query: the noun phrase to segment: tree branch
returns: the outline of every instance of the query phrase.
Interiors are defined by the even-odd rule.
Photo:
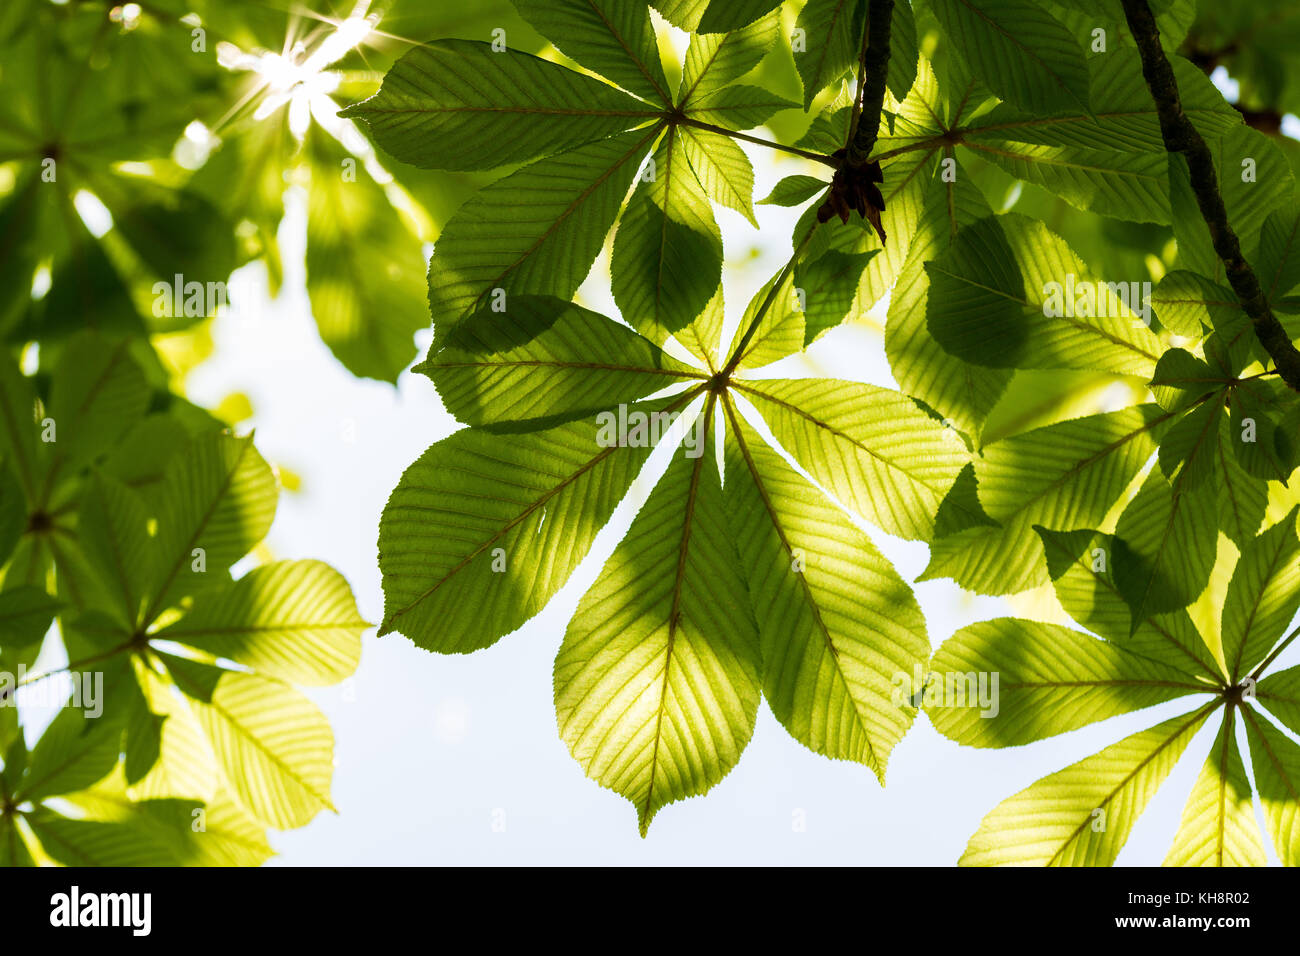
[[[850,134],[848,145],[848,163],[853,166],[860,166],[866,163],[875,145],[878,133],[886,88],[890,55],[890,40],[894,0],[870,0],[868,11],[867,45],[862,64],[862,82],[860,91],[861,110],[857,115],[857,122]]]
[[[1181,153],[1186,157],[1192,188],[1209,231],[1215,252],[1225,265],[1227,278],[1253,325],[1257,337],[1274,362],[1281,377],[1293,389],[1300,392],[1300,354],[1273,313],[1254,271],[1241,252],[1239,241],[1229,222],[1210,150],[1182,109],[1178,86],[1171,66],[1163,50],[1156,21],[1146,0],[1122,0],[1129,28],[1139,48],[1144,78],[1156,104],[1165,147],[1171,153]]]

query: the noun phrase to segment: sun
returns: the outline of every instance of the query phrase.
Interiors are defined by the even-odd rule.
[[[342,138],[345,122],[337,118],[338,106],[332,96],[342,81],[341,74],[328,68],[351,51],[362,45],[378,26],[380,16],[369,12],[371,0],[358,0],[350,16],[341,21],[323,20],[305,36],[296,37],[300,24],[294,22],[285,38],[282,52],[246,51],[225,40],[217,46],[217,60],[223,67],[236,71],[249,71],[257,76],[258,84],[231,110],[232,114],[257,101],[253,119],[258,122],[269,118],[287,104],[289,129],[296,139],[303,140],[313,120],[337,138]]]

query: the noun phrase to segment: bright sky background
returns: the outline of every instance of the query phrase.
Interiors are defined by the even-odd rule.
[[[361,670],[347,685],[315,693],[337,735],[336,815],[324,813],[303,830],[273,836],[281,864],[742,864],[751,863],[952,865],[987,811],[1031,782],[1136,731],[1192,708],[1177,701],[1020,749],[976,751],[945,740],[921,717],[891,757],[885,790],[865,767],[818,757],[795,742],[764,707],[740,765],[710,794],[663,809],[642,841],[630,803],[586,778],[557,735],[551,688],[552,662],[572,612],[643,499],[622,506],[581,568],[542,614],[491,648],[465,657],[429,654],[398,635],[365,638]],[[382,600],[375,542],[380,512],[405,467],[427,447],[457,429],[425,377],[406,373],[396,387],[352,378],[321,344],[310,317],[300,262],[304,219],[301,198],[292,196],[282,238],[289,271],[280,299],[224,315],[215,323],[216,353],[190,380],[192,399],[212,406],[234,389],[252,398],[258,446],[266,457],[303,475],[302,492],[284,497],[269,541],[278,557],[324,559],[346,574],[369,621],[381,618]],[[728,256],[727,313],[733,323],[753,293],[788,258],[793,216],[789,210],[759,205],[760,233],[735,214],[719,209]],[[1120,864],[1153,864],[1163,859],[1215,729],[1210,722],[1151,804],[1120,857]],[[817,344],[797,374],[813,373],[894,386],[884,356],[878,322],[845,326]],[[915,585],[934,647],[962,625],[1014,612],[1006,602],[969,595],[944,580]],[[808,170],[800,160],[752,148],[759,198],[783,175]],[[909,581],[926,565],[925,546],[887,538],[872,529],[872,536]],[[584,305],[613,315],[604,257],[581,292]]]

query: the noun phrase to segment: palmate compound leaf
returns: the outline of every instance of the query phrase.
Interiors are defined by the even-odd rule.
[[[456,168],[538,159],[479,192],[447,223],[435,247],[429,273],[429,304],[439,336],[485,305],[511,294],[550,294],[568,299],[577,289],[618,216],[629,186],[662,132],[672,106],[646,7],[595,0],[568,0],[558,5],[520,1],[520,11],[564,52],[661,108],[554,64],[507,51],[498,58],[489,45],[449,41],[413,51],[395,66],[379,95],[345,113],[369,119],[384,147],[414,164]],[[674,122],[642,175],[615,243],[615,294],[626,313],[644,315],[642,328],[662,339],[698,315],[720,283],[721,241],[707,197],[751,214],[752,171],[743,153],[725,138],[695,130],[689,143]],[[728,125],[754,125],[785,104],[765,93],[758,101],[725,102],[737,89],[725,81],[755,64],[753,39],[768,35],[756,26],[736,37],[723,36],[691,59],[682,107]],[[454,70],[447,74],[425,72],[423,58],[482,59],[475,76],[490,75],[492,89]],[[520,139],[518,122],[532,117],[545,128],[529,149],[500,158],[499,144]],[[448,116],[474,127],[446,136]],[[530,71],[556,88],[526,81]],[[717,115],[730,107],[740,110],[734,117]],[[469,159],[444,152],[473,152]]]
[[[241,579],[201,591],[191,611],[164,628],[147,632],[149,641],[172,641],[209,660],[230,659],[256,672],[226,670],[195,659],[150,649],[150,655],[165,665],[168,681],[138,667],[126,669],[116,700],[134,700],[126,741],[126,774],[135,796],[209,798],[224,784],[255,819],[279,828],[302,826],[328,803],[332,737],[327,720],[309,700],[274,675],[313,685],[335,684],[352,672],[359,657],[359,635],[369,625],[357,615],[349,588],[337,573],[317,562],[282,562],[255,569]],[[141,646],[111,631],[100,639],[120,651]],[[171,696],[173,687],[184,695],[183,702]],[[141,626],[153,624],[147,616]]]
[[[379,540],[386,601],[386,626],[433,650],[458,653],[489,645],[539,612],[572,572],[678,412],[700,407],[647,502],[570,623],[554,672],[561,735],[589,775],[633,801],[643,829],[663,804],[710,789],[734,765],[752,729],[760,687],[791,734],[818,753],[861,762],[883,777],[888,753],[906,731],[915,712],[896,692],[898,674],[914,675],[929,649],[923,619],[908,586],[840,508],[798,473],[743,420],[732,399],[746,397],[746,414],[784,415],[781,404],[802,395],[822,418],[780,425],[794,454],[880,524],[921,536],[927,533],[926,501],[936,506],[967,459],[958,439],[904,396],[848,383],[746,382],[679,366],[650,343],[611,322],[568,304],[514,297],[526,312],[477,317],[432,354],[425,367],[470,427],[433,446],[405,475],[386,507]],[[721,295],[676,335],[711,371],[729,363],[716,352],[722,330]],[[847,458],[875,461],[864,478],[842,478],[818,462],[823,441]],[[892,417],[888,428],[876,428],[836,395],[844,391]],[[720,488],[711,436],[719,417],[727,434],[727,479]],[[478,327],[476,370],[467,372],[461,345]],[[581,346],[590,365],[584,389],[569,363]],[[761,292],[746,321],[762,323]],[[680,389],[667,397],[644,397],[673,383]]]
[[[226,568],[261,540],[275,508],[274,476],[248,440],[209,430],[183,442],[170,457],[147,500],[106,472],[92,472],[82,488],[77,533],[57,555],[60,589],[77,584],[60,630],[74,670],[103,674],[103,718],[87,719],[79,709],[64,709],[37,743],[19,786],[37,804],[31,826],[45,853],[63,863],[259,863],[266,858],[264,827],[302,826],[327,803],[333,743],[328,723],[312,703],[278,677],[315,685],[336,683],[355,669],[365,622],[359,616],[345,580],[320,562],[282,562],[261,567],[232,582]],[[121,798],[134,808],[107,817],[85,812],[86,787],[105,788],[115,766],[121,773]],[[224,837],[181,839],[198,807],[229,831]],[[42,804],[51,797],[65,798],[81,810],[74,820]],[[212,666],[227,659],[253,672]],[[165,826],[184,822],[184,830],[168,834]],[[136,823],[162,815],[142,832]]]
[[[1294,862],[1300,794],[1296,781],[1300,748],[1270,726],[1263,710],[1292,726],[1300,720],[1300,685],[1293,667],[1252,684],[1240,682],[1217,659],[1185,610],[1148,617],[1130,638],[1129,612],[1109,560],[1114,537],[1085,529],[1058,534],[1041,530],[1057,595],[1066,611],[1103,640],[1051,625],[1007,619],[966,627],[938,649],[931,666],[935,686],[924,704],[938,730],[961,743],[978,746],[1017,746],[1097,720],[1192,693],[1215,696],[1198,710],[1133,735],[1038,782],[994,808],[972,838],[961,863],[969,865],[1108,865],[1113,863],[1141,813],[1201,725],[1218,708],[1225,717],[1189,800],[1165,865],[1262,865],[1265,861],[1251,803],[1251,788],[1233,734],[1235,713],[1240,710],[1252,752],[1253,774],[1264,806],[1266,826],[1284,863]],[[1253,595],[1260,591],[1261,556],[1241,555],[1236,573]],[[1230,614],[1225,607],[1224,649],[1239,630],[1240,606]],[[997,676],[991,717],[981,716],[989,701],[974,694]],[[1278,583],[1276,591],[1300,592],[1294,582]],[[1294,537],[1294,512],[1284,523]],[[1225,604],[1243,604],[1240,595]]]

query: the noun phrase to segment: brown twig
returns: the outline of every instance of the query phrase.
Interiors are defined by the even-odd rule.
[[[1215,252],[1224,264],[1228,281],[1253,325],[1257,337],[1274,362],[1280,376],[1293,389],[1300,392],[1300,354],[1275,316],[1254,271],[1242,254],[1239,240],[1230,224],[1210,151],[1204,140],[1183,111],[1176,79],[1161,45],[1158,26],[1146,0],[1122,0],[1128,24],[1140,53],[1144,78],[1156,104],[1165,147],[1171,153],[1180,153],[1186,158],[1192,188],[1209,231]]]

